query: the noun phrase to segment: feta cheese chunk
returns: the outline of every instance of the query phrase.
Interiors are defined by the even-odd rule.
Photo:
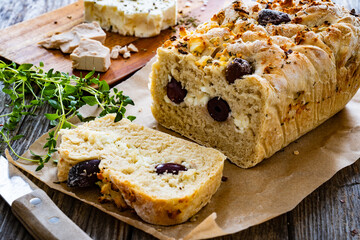
[[[116,48],[114,47],[111,51],[110,55],[111,59],[117,59],[119,56],[119,52],[118,48]]]
[[[133,44],[132,43],[128,45],[128,50],[131,52],[138,52],[138,51],[137,47]]]
[[[115,32],[124,35],[132,35],[138,37],[151,37],[159,34],[161,30],[165,29],[176,24],[177,16],[177,0],[84,0],[85,8],[85,20],[90,22],[95,21],[99,22],[101,27],[107,30]]]
[[[110,66],[111,62],[110,57],[110,49],[102,45],[99,41],[88,39],[81,39],[79,45],[73,52],[70,56],[72,63],[74,69],[84,70],[104,72],[107,71]]]
[[[96,40],[104,44],[106,37],[106,33],[101,29],[100,25],[96,22],[90,23],[85,23],[77,25],[68,32],[63,33],[55,35],[43,41],[39,42],[39,44],[46,48],[53,49],[60,49],[64,53],[71,53],[75,48],[79,46],[80,39],[85,38]]]

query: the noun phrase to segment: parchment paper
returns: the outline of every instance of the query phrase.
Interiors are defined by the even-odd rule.
[[[56,166],[50,163],[41,171],[35,172],[36,165],[27,162],[17,161],[16,164],[36,177],[51,187],[94,206],[107,213],[160,239],[193,239],[214,237],[237,232],[254,225],[259,224],[295,208],[298,203],[318,187],[329,179],[339,170],[355,162],[360,156],[360,95],[359,92],[349,104],[343,110],[320,126],[254,168],[248,169],[241,169],[227,161],[224,170],[224,174],[228,179],[221,186],[208,205],[197,214],[197,220],[174,226],[166,227],[148,224],[129,211],[119,212],[113,204],[98,204],[99,189],[95,188],[90,190],[71,190],[64,184],[56,184]],[[170,133],[176,134],[159,126],[158,126],[150,111],[151,99],[148,87],[148,77],[154,60],[132,77],[116,87],[132,98],[137,106],[127,108],[127,115],[137,115],[136,123]],[[41,153],[47,135],[43,135],[29,148],[34,152]],[[93,114],[97,110],[92,108],[82,108],[84,114]],[[299,151],[299,155],[295,155],[293,151]],[[28,151],[25,156],[30,156]]]

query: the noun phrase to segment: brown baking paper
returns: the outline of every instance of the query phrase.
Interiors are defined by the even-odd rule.
[[[120,212],[113,204],[98,204],[99,189],[95,188],[90,190],[72,189],[67,188],[65,184],[56,184],[56,166],[51,163],[46,164],[45,168],[38,172],[34,171],[37,166],[27,162],[17,161],[16,165],[29,172],[52,188],[79,199],[133,226],[161,239],[194,239],[214,237],[237,232],[254,225],[259,224],[293,209],[308,195],[318,187],[329,179],[339,170],[355,162],[360,156],[360,94],[357,94],[351,102],[343,110],[320,126],[253,168],[249,169],[241,169],[227,161],[224,170],[224,175],[229,179],[222,183],[218,191],[212,198],[210,203],[199,212],[193,220],[179,225],[167,227],[148,224],[144,222],[131,211]],[[148,87],[148,77],[151,70],[151,61],[149,64],[129,79],[116,87],[132,98],[136,105],[128,108],[127,115],[137,115],[136,123],[173,134],[175,133],[158,126],[150,111],[151,99]],[[43,135],[30,148],[33,152],[41,153],[47,136]],[[94,114],[97,109],[89,108],[82,109],[84,114]],[[295,156],[294,152],[298,150],[299,154]],[[29,150],[24,155],[29,157]]]

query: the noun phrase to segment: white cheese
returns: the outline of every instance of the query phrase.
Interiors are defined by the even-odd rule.
[[[131,35],[139,37],[149,37],[157,35],[161,32],[160,31],[176,24],[177,14],[177,0],[84,0],[85,8],[85,20],[90,22],[95,21],[99,22],[102,28],[124,35]]]
[[[112,48],[110,55],[111,59],[117,59],[119,56],[119,52],[118,48],[114,48],[116,47]]]
[[[80,39],[85,38],[96,40],[104,44],[106,37],[106,33],[101,29],[100,25],[96,22],[90,23],[85,23],[77,25],[68,32],[62,33],[57,35],[53,35],[53,36],[43,41],[39,42],[43,47],[53,49],[60,49],[64,53],[71,53],[79,45]]]
[[[210,100],[210,96],[208,94],[204,93],[197,93],[196,95],[189,93],[188,93],[185,98],[184,101],[186,105],[191,106],[206,106],[207,102]]]
[[[126,51],[123,55],[123,58],[130,58],[131,55],[129,51],[127,53]]]
[[[138,48],[133,44],[132,43],[127,46],[129,51],[132,52],[138,52]]]
[[[127,46],[123,46],[125,47],[121,47],[119,50],[119,53],[123,55],[124,54],[127,52],[128,52]]]
[[[238,130],[242,133],[248,128],[249,128],[250,122],[250,120],[248,116],[243,114],[233,114],[232,116],[234,120],[234,123]]]
[[[74,69],[85,70],[89,70],[89,71],[93,70],[101,72],[107,71],[110,66],[111,62],[110,57],[110,49],[102,45],[99,41],[88,39],[81,39],[79,45],[73,52],[70,56]]]

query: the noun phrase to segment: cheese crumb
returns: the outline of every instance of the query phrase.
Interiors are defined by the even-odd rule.
[[[129,51],[127,53],[126,51],[123,55],[123,59],[124,58],[127,59],[125,58],[130,58],[131,55]]]
[[[119,56],[119,52],[117,48],[112,48],[110,55],[111,59],[117,59]]]
[[[128,52],[127,46],[125,46],[119,49],[119,53],[123,55],[127,52]]]
[[[139,51],[137,47],[133,44],[132,43],[127,46],[127,47],[129,51],[134,52],[138,52]]]

